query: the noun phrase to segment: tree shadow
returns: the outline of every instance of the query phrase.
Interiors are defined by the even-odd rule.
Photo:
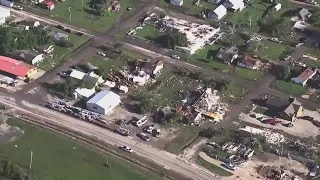
[[[212,57],[214,58],[218,52],[218,50],[209,50],[207,54],[207,59],[211,59],[209,58]]]
[[[100,16],[100,13],[96,10],[85,8],[83,8],[83,11],[88,14],[96,16]]]

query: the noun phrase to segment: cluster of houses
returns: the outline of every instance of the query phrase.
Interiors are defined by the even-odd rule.
[[[237,65],[241,67],[246,68],[253,70],[262,70],[260,69],[264,66],[263,65],[262,61],[257,58],[254,58],[248,55],[239,55],[239,51],[237,47],[235,46],[232,46],[228,47],[224,47],[220,48],[220,49],[216,55],[216,58],[221,61],[227,64],[230,64],[235,62],[236,61],[237,61]]]
[[[68,73],[62,75],[75,79],[84,83],[93,85],[93,88],[89,89],[80,87],[76,88],[72,94],[75,99],[82,99],[87,101],[87,109],[94,112],[105,115],[109,114],[116,107],[121,103],[120,96],[110,90],[118,92],[127,93],[129,90],[128,86],[132,86],[130,84],[143,86],[144,84],[149,82],[158,76],[163,68],[163,63],[160,59],[143,63],[143,65],[132,72],[127,72],[124,70],[119,70],[118,73],[122,75],[117,76],[113,76],[111,72],[105,80],[98,72],[98,67],[93,66],[90,62],[86,64],[86,71],[84,72],[74,69],[73,69]],[[102,89],[100,92],[96,93],[96,86]]]

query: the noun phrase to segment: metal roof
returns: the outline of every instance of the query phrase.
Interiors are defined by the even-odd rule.
[[[112,103],[119,103],[120,99],[120,96],[111,91],[105,90],[106,91],[101,91],[98,93],[88,101],[87,100],[87,104],[95,104],[103,108],[105,107],[105,108],[109,106]]]

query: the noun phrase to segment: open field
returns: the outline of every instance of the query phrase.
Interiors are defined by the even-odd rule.
[[[112,27],[112,26],[116,21],[119,16],[125,12],[127,7],[133,7],[135,1],[129,0],[121,0],[121,8],[120,13],[109,13],[105,16],[100,16],[99,12],[93,8],[90,7],[91,0],[83,0],[81,1],[67,1],[63,2],[59,1],[55,1],[56,3],[54,9],[50,11],[46,9],[39,6],[34,6],[31,8],[26,7],[26,10],[36,14],[48,16],[52,18],[59,19],[81,28],[102,32],[105,32]],[[70,8],[70,13],[68,9],[68,8]]]
[[[175,154],[179,154],[182,149],[183,148],[195,138],[197,137],[197,132],[195,131],[199,131],[199,129],[191,126],[186,127],[182,126],[181,126],[178,133],[164,148],[164,150]]]
[[[63,47],[56,45],[54,45],[53,57],[51,58],[45,59],[41,62],[38,65],[39,68],[44,70],[47,71],[51,69],[58,64],[62,63],[62,61],[67,60],[70,55],[80,47],[87,41],[90,39],[86,37],[81,37],[72,33],[62,32],[69,35],[70,39],[70,42],[75,45],[74,46],[69,48],[67,47]],[[60,29],[54,28],[55,31],[61,31]]]
[[[0,158],[9,158],[12,162],[20,164],[26,167],[29,167],[30,155],[31,150],[33,153],[33,160],[32,169],[39,179],[60,179],[77,180],[100,179],[109,178],[113,180],[121,180],[129,178],[133,180],[161,179],[160,177],[156,177],[151,174],[138,169],[134,166],[111,156],[105,156],[95,152],[90,148],[80,144],[68,138],[59,136],[49,131],[38,129],[19,120],[14,119],[9,121],[10,125],[18,126],[25,131],[25,135],[19,139],[6,145],[2,145],[0,149]]]
[[[284,93],[295,96],[300,96],[306,93],[307,92],[307,88],[302,86],[303,85],[295,84],[291,82],[281,81],[281,80],[276,82],[272,85],[273,87],[273,88]]]

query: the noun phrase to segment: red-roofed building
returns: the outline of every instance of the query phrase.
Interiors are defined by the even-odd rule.
[[[304,86],[306,85],[307,81],[313,77],[317,72],[317,70],[313,70],[309,68],[308,68],[304,70],[298,77],[292,78],[291,79],[292,82],[303,85]]]
[[[0,71],[11,76],[13,76],[19,78],[27,78],[34,73],[37,72],[37,68],[33,66],[26,64],[21,61],[16,60],[8,57],[2,56],[0,56]]]
[[[45,3],[44,1],[44,4],[49,10],[53,10],[55,6],[54,2],[50,1],[46,1]]]
[[[237,64],[238,64],[238,66],[254,70],[258,70],[262,67],[263,63],[258,59],[245,55],[245,56],[240,57]]]

